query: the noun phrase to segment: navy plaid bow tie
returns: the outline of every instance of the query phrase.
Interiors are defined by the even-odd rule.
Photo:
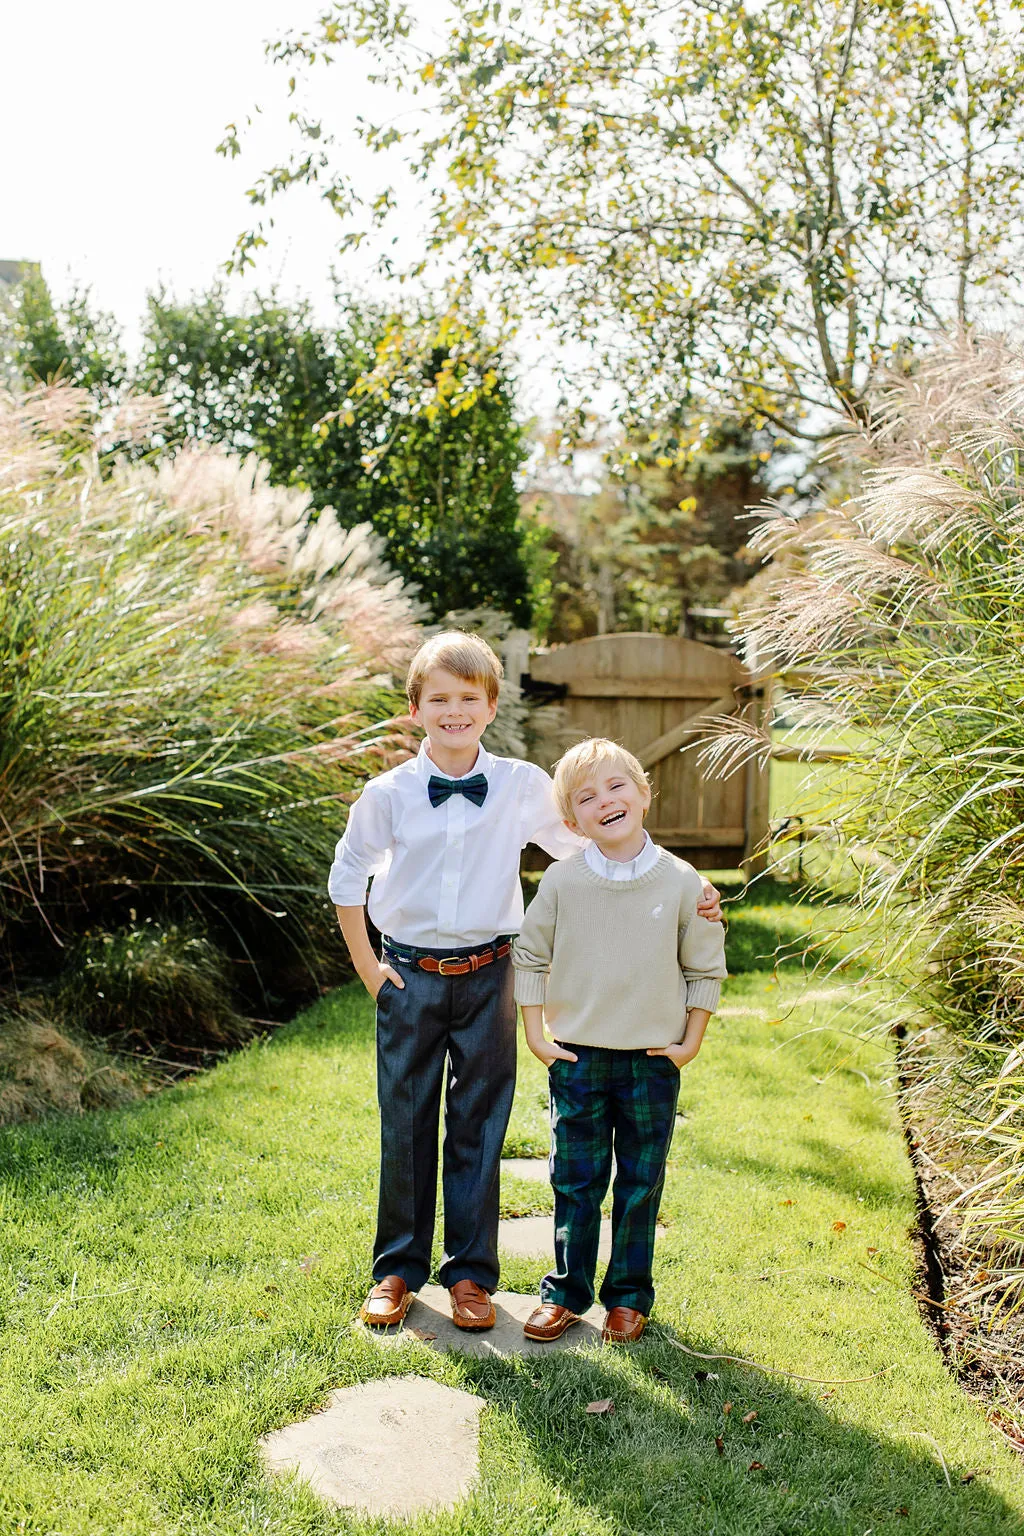
[[[451,795],[460,793],[479,807],[483,805],[488,791],[488,781],[482,772],[465,779],[454,780],[436,775],[431,775],[428,781],[428,792],[431,804],[435,808],[446,802]]]

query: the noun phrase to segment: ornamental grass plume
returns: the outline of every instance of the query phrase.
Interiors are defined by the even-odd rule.
[[[855,446],[861,465],[859,494],[846,505],[797,521],[774,515],[762,524],[753,542],[766,554],[784,555],[741,620],[743,635],[764,669],[789,674],[787,709],[808,747],[841,738],[853,745],[849,767],[830,781],[832,801],[815,818],[831,823],[855,875],[856,896],[877,966],[909,1027],[902,1075],[916,1115],[940,1116],[949,1161],[957,1161],[964,1240],[985,1250],[982,1301],[1024,1301],[1024,390],[1024,353],[1000,338],[964,339],[921,360],[910,375],[886,381],[876,402],[876,425]],[[704,746],[705,761],[725,767],[771,750],[768,736],[723,725]]]
[[[254,454],[243,459],[219,449],[190,445],[160,464],[154,475],[160,497],[189,520],[189,531],[226,534],[238,543],[251,570],[279,586],[279,603],[287,592],[286,609],[304,622],[314,621],[339,635],[358,666],[369,660],[389,671],[401,671],[419,642],[419,625],[427,612],[384,558],[385,541],[367,522],[345,529],[330,506],[312,517],[310,496],[300,489],[271,485],[269,465]],[[124,472],[129,484],[155,472],[131,468]]]
[[[155,922],[199,932],[227,957],[230,971],[275,996],[324,976],[324,867],[355,791],[403,741],[391,718],[402,707],[391,678],[417,642],[417,605],[381,559],[379,541],[365,528],[343,533],[330,513],[317,526],[303,493],[271,487],[261,466],[211,449],[191,449],[157,466],[101,461],[91,404],[84,392],[60,386],[0,398],[0,990],[74,995],[61,977],[91,932],[123,936]],[[145,401],[123,419],[147,420]]]

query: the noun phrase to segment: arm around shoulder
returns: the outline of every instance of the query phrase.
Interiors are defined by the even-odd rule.
[[[557,860],[568,857],[583,847],[585,840],[569,830],[555,805],[552,779],[541,767],[531,763],[521,764],[525,777],[525,789],[523,798],[522,843],[534,842]]]

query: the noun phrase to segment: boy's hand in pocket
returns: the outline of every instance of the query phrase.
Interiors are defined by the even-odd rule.
[[[574,1063],[579,1059],[576,1055],[544,1037],[535,1042],[528,1037],[527,1041],[529,1048],[536,1057],[543,1062],[546,1067],[550,1067],[555,1060],[566,1060]]]
[[[375,1001],[385,982],[389,979],[399,990],[404,990],[405,983],[395,969],[385,962],[381,962],[377,967],[377,974],[375,978],[371,978],[373,984],[365,983]]]
[[[650,1048],[645,1052],[649,1056],[664,1056],[673,1061],[677,1068],[681,1068],[695,1058],[700,1048],[700,1042],[694,1043],[683,1042],[663,1048]]]
[[[529,1004],[521,1006],[527,1045],[533,1054],[548,1067],[556,1060],[578,1061],[577,1056],[547,1038],[544,1032],[544,1011],[542,1006]]]
[[[687,1020],[682,1041],[663,1048],[648,1048],[646,1054],[650,1056],[667,1056],[679,1069],[691,1062],[699,1052],[709,1020],[711,1016],[705,1009],[693,1008],[687,1012]]]

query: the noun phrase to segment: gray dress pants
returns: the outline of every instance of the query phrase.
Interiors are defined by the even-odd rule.
[[[380,1191],[373,1268],[374,1280],[397,1274],[415,1292],[429,1278],[435,1218],[440,1104],[444,1087],[444,1129],[442,1171],[445,1248],[438,1279],[446,1288],[467,1277],[491,1293],[498,1286],[497,1248],[500,1158],[514,1093],[516,1061],[516,1016],[511,959],[507,956],[463,976],[446,976],[422,970],[385,939],[385,957],[403,977],[404,990],[386,980],[377,998],[377,1078],[381,1125]],[[467,950],[416,951],[417,955],[456,956],[488,949],[478,944]]]

